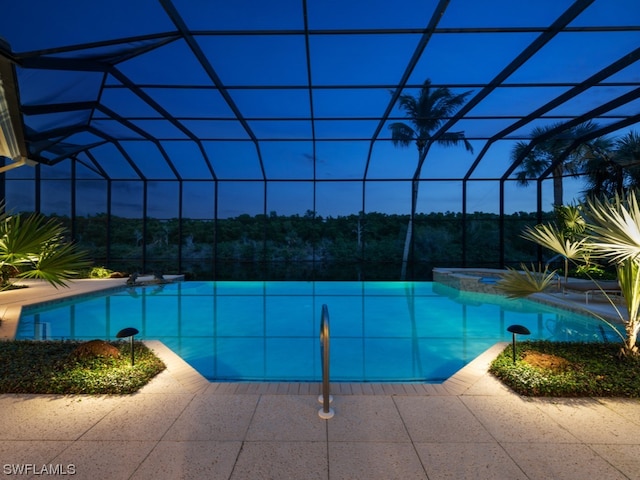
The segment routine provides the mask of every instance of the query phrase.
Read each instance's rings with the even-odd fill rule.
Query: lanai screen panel
[[[4,5],[0,25],[0,75],[7,115],[19,123],[28,165],[5,172],[5,195],[8,208],[55,213],[56,208],[69,217],[141,218],[140,232],[127,239],[133,261],[160,256],[150,245],[164,240],[162,231],[196,256],[198,241],[215,245],[205,255],[254,261],[286,257],[284,250],[273,253],[270,241],[278,218],[349,219],[358,261],[367,258],[366,239],[382,235],[375,224],[365,225],[366,215],[422,215],[413,250],[431,261],[428,238],[438,232],[427,215],[509,215],[520,211],[544,213],[552,208],[552,169],[531,176],[527,188],[516,183],[523,159],[512,156],[517,142],[531,142],[535,129],[569,129],[590,121],[597,125],[590,135],[617,138],[638,129],[640,102],[640,7],[635,0],[428,1],[422,0],[281,0],[265,2],[254,0],[196,2],[180,0],[89,2],[27,0]],[[465,98],[458,107],[436,118],[425,149],[394,144],[390,125],[399,122],[414,126],[401,106],[403,95],[417,96],[427,80],[433,92],[445,90]],[[244,216],[259,219],[259,228],[235,239],[233,222]],[[566,180],[565,203],[582,196],[584,181]],[[322,243],[309,239],[304,258],[313,262],[322,256]],[[395,262],[402,252],[403,234],[401,230],[387,246]],[[471,231],[447,241],[460,243],[464,258]],[[467,139],[469,148],[445,142],[453,133]],[[201,233],[190,221],[214,223]],[[243,253],[228,242],[245,241]],[[160,222],[154,234],[149,219]],[[84,201],[95,188],[96,200]],[[7,166],[20,158],[5,158]],[[179,248],[174,255],[187,258]]]

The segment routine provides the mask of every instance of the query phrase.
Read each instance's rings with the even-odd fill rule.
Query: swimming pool
[[[87,296],[48,305],[24,307],[15,338],[22,339],[115,339],[118,331],[126,327],[135,327],[141,332],[135,338],[160,340],[211,381],[321,381],[319,326],[322,305],[327,304],[330,313],[331,381],[370,382],[442,382],[497,342],[512,340],[506,329],[511,324],[523,324],[532,332],[531,339],[601,341],[609,327],[594,319],[525,300],[509,300],[500,296],[457,290],[432,282],[180,282],[164,285],[129,288],[98,296]]]

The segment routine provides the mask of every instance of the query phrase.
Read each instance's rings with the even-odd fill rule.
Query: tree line
[[[106,214],[75,217],[72,225],[69,218],[58,218],[73,231],[80,246],[91,252],[95,264],[126,271],[157,270],[174,273],[179,269],[195,278],[258,279],[265,277],[296,280],[309,278],[362,279],[400,280],[404,244],[409,215],[385,214],[376,212],[324,217],[309,211],[303,215],[247,215],[215,220],[175,219],[161,220],[153,218],[142,219],[113,216],[109,219]],[[434,266],[498,267],[502,262],[499,249],[500,218],[498,214],[476,212],[472,214],[448,213],[419,213],[414,216],[414,242],[410,265],[414,278],[429,279]],[[537,224],[537,214],[521,212],[504,216],[505,260],[508,264],[533,261],[537,254],[536,248],[519,237],[523,227]]]

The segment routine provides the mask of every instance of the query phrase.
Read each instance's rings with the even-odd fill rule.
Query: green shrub
[[[517,344],[515,365],[513,362],[512,347],[508,346],[491,364],[489,371],[517,393],[528,396],[569,397],[640,397],[640,384],[637,380],[637,373],[640,368],[640,357],[619,357],[620,343],[581,343],[534,341],[524,341]],[[547,368],[524,361],[525,354],[537,353],[552,355],[568,362],[565,368]]]
[[[606,280],[614,280],[618,277],[615,271],[606,270],[598,265],[590,264],[588,265],[578,265],[574,271],[570,272],[570,276],[577,278],[585,279]]]
[[[89,278],[109,278],[113,272],[113,271],[104,267],[100,266],[94,266],[89,273]]]
[[[135,366],[131,366],[130,341],[109,342],[120,350],[119,358],[100,357],[79,358],[73,354],[74,350],[84,342],[72,341],[44,341],[18,340],[13,341],[0,342],[0,364],[3,368],[3,374],[0,378],[0,393],[61,394],[129,394],[137,391],[165,368],[163,362],[141,342],[134,342]]]

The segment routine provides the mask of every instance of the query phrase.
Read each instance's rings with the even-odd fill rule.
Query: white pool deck
[[[60,477],[84,479],[278,479],[353,479],[357,480],[426,479],[541,479],[599,479],[640,479],[640,400],[597,398],[567,399],[525,398],[513,393],[486,372],[488,364],[504,346],[498,344],[441,385],[332,384],[334,417],[328,420],[319,419],[318,384],[276,383],[210,383],[159,342],[148,342],[169,367],[138,393],[124,396],[52,395],[0,395],[0,478],[43,478],[56,469]],[[0,293],[0,338],[12,338],[21,306],[123,285],[124,280],[84,280],[74,282],[70,289],[56,289],[36,281],[27,289]],[[20,469],[30,474],[13,474]]]

